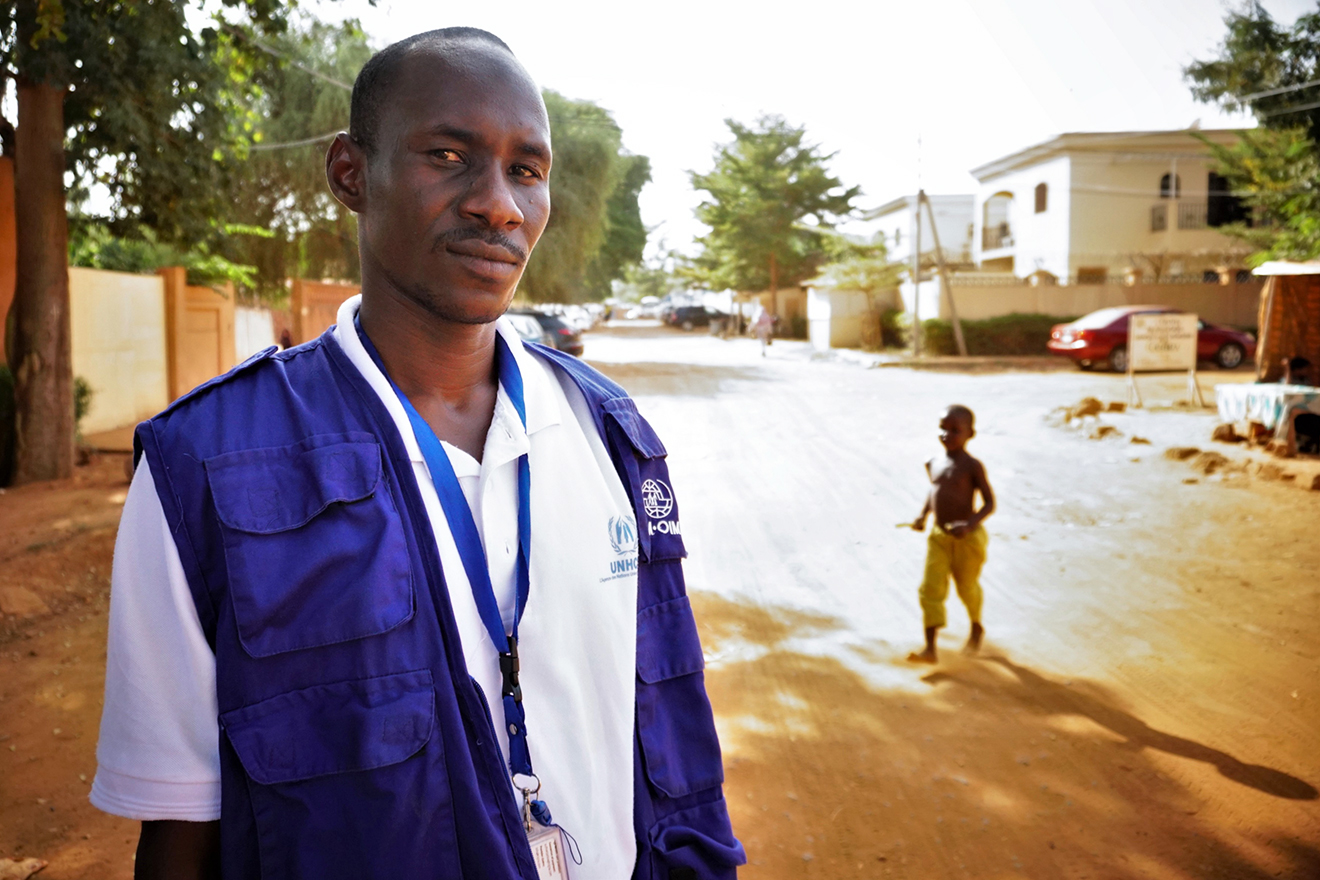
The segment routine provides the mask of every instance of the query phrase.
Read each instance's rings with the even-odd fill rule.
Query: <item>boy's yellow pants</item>
[[[983,596],[978,576],[986,559],[988,535],[981,525],[961,538],[956,538],[935,524],[929,536],[924,575],[919,594],[925,627],[943,627],[946,623],[945,603],[948,593],[948,582],[951,576],[972,623],[980,623]]]

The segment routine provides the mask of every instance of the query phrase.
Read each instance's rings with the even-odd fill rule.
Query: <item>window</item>
[[[1235,282],[1240,284],[1250,282],[1254,280],[1251,270],[1247,269],[1239,269],[1235,274]]]
[[[1213,270],[1204,270],[1202,274],[1202,283],[1219,283],[1220,279],[1220,276],[1218,272]]]
[[[1046,183],[1042,182],[1035,187],[1035,200],[1034,209],[1037,214],[1046,212],[1048,203],[1048,187]]]
[[[901,228],[896,228],[894,232],[894,243],[895,247],[901,245],[902,239],[902,232]]]
[[[1242,200],[1231,192],[1228,179],[1211,171],[1208,176],[1208,194],[1206,218],[1206,226],[1213,228],[1236,222],[1245,222],[1250,226],[1250,215]]]
[[[1160,178],[1160,198],[1164,199],[1171,198],[1176,199],[1180,197],[1180,177],[1167,172]]]

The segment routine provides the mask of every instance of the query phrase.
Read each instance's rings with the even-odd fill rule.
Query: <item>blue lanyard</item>
[[[435,433],[389,376],[379,355],[355,315],[354,326],[368,354],[390,383],[408,416],[456,545],[483,623],[498,652],[502,679],[502,698],[506,728],[508,732],[510,769],[515,774],[533,776],[527,739],[519,676],[517,630],[529,596],[530,514],[530,470],[527,453],[518,458],[518,533],[519,553],[516,566],[517,599],[512,631],[506,632],[492,584],[484,548],[469,505],[450,461]],[[523,384],[520,370],[507,342],[497,332],[496,341],[498,378],[526,429],[526,416]]]

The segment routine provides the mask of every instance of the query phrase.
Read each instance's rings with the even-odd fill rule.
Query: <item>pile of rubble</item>
[[[1126,403],[1115,401],[1105,403],[1094,397],[1084,397],[1076,405],[1069,407],[1059,407],[1049,413],[1045,419],[1053,426],[1085,433],[1088,438],[1093,440],[1120,439],[1126,435],[1114,425],[1104,423],[1100,417],[1102,413],[1122,413],[1126,411]],[[1150,444],[1148,439],[1134,435],[1128,441],[1134,444]]]

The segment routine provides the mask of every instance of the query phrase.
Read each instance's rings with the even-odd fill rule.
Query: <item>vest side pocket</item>
[[[380,445],[369,433],[315,436],[293,446],[236,451],[209,458],[204,464],[223,538],[230,596],[239,640],[245,652],[256,659],[383,634],[412,618],[414,611],[413,581],[403,523],[383,474]]]
[[[453,805],[445,762],[443,736],[436,735],[436,698],[431,670],[422,669],[370,678],[323,684],[286,693],[220,714],[221,731],[242,768],[256,828],[262,877],[346,878],[351,877],[460,877]],[[385,853],[391,854],[388,866],[380,862]]]
[[[637,649],[637,723],[646,775],[652,785],[671,799],[723,784],[721,752],[710,706],[704,687],[704,660],[688,597],[682,596],[641,610],[638,614]]]
[[[606,440],[619,452],[615,460],[622,463],[623,470],[620,474],[633,505],[639,533],[639,545],[642,558],[648,562],[683,559],[687,556],[681,535],[681,521],[666,462],[667,451],[651,426],[640,414],[631,398],[619,398],[604,402]]]

